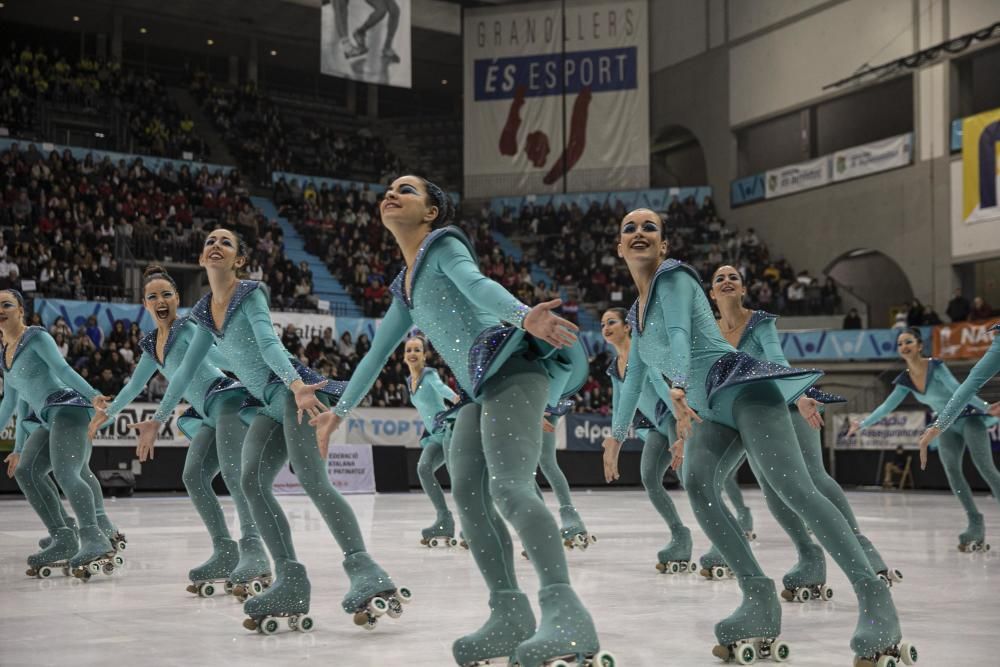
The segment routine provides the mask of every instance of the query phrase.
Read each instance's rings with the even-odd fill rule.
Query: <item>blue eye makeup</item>
[[[622,233],[630,234],[636,232],[638,228],[636,224],[632,222],[625,224],[622,229]]]
[[[647,222],[643,224],[643,231],[652,232],[659,232],[659,226],[655,223],[651,222]]]
[[[399,187],[399,193],[415,194],[418,191],[413,186],[408,184],[405,184]]]

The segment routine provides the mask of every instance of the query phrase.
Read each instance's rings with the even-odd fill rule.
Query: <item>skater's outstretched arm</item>
[[[975,393],[984,386],[988,380],[1000,372],[1000,333],[996,334],[990,347],[984,355],[970,372],[966,379],[958,388],[946,406],[939,414],[934,426],[942,431],[950,427],[968,404],[976,398]],[[983,410],[989,410],[988,404]]]
[[[93,402],[95,407],[101,408],[106,407],[105,401],[109,400],[93,387],[69,365],[61,354],[52,337],[46,332],[41,332],[30,341],[34,350],[39,357],[50,369],[54,374],[70,388],[78,392],[87,399]]]
[[[439,373],[436,369],[429,373],[427,378],[430,385],[441,398],[454,403],[458,403],[459,396],[446,385],[441,378]]]
[[[910,392],[909,388],[897,384],[893,390],[883,403],[876,408],[868,417],[861,421],[853,423],[849,435],[859,430],[868,428],[880,421],[898,407]]]
[[[88,436],[93,440],[96,436],[97,431],[105,427],[110,421],[115,416],[138,396],[157,370],[158,366],[149,355],[144,353],[140,358],[135,370],[127,383],[108,406],[106,410],[98,410],[92,419],[88,428]]]
[[[200,326],[196,330],[186,351],[184,358],[173,377],[169,382],[167,389],[153,418],[157,422],[166,423],[183,396],[183,392],[189,385],[198,367],[205,358],[214,343],[213,335],[206,329]]]
[[[258,289],[250,293],[240,306],[243,313],[247,318],[254,334],[256,344],[264,360],[271,369],[287,387],[301,380],[289,358],[289,353],[283,345],[275,332],[270,315],[270,311],[265,294],[262,290]]]

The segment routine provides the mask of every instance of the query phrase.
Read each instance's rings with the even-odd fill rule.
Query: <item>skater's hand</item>
[[[157,435],[161,426],[158,421],[150,419],[130,425],[129,428],[137,432],[139,442],[136,450],[136,454],[141,464],[154,458],[154,449]]]
[[[7,474],[8,478],[13,478],[20,459],[20,454],[12,451],[4,460],[7,465]]]
[[[94,416],[88,426],[88,437],[92,442],[96,437],[97,433],[103,424],[107,421],[108,417],[107,413],[103,410],[98,410],[96,411]]]
[[[1000,417],[1000,401],[991,405],[988,410],[988,413],[993,416]]]
[[[919,441],[920,453],[920,469],[925,471],[928,457],[927,453],[930,443],[940,435],[941,430],[936,427],[932,426],[925,430]]]
[[[602,446],[604,450],[603,457],[604,473],[607,484],[619,479],[618,461],[622,443],[613,437],[609,437],[604,439]]]
[[[824,420],[819,410],[820,402],[807,396],[802,396],[795,402],[800,414],[812,428],[818,430],[824,425]]]
[[[108,403],[112,400],[111,397],[103,395],[98,395],[93,398],[91,402],[94,408],[99,411],[107,411]]]
[[[542,426],[542,431],[549,433],[554,433],[556,429],[554,424],[553,424],[547,419],[543,417]]]
[[[679,439],[685,440],[690,437],[693,426],[693,422],[701,423],[703,421],[693,409],[689,405],[686,399],[686,393],[683,389],[677,388],[673,388],[670,392],[671,399],[673,403],[677,422],[676,431]]]
[[[580,328],[571,322],[554,314],[554,310],[562,305],[561,299],[554,299],[547,302],[540,303],[533,307],[524,318],[523,327],[527,332],[541,339],[557,348],[569,347],[577,341],[576,333]]]
[[[685,442],[683,439],[679,439],[671,445],[672,460],[670,466],[672,470],[676,471],[679,470],[683,463]]]
[[[315,427],[316,431],[317,443],[321,459],[325,461],[327,459],[330,437],[339,427],[342,422],[342,418],[331,411],[327,411],[310,419],[309,424]]]
[[[847,437],[851,437],[857,433],[861,430],[861,422],[858,420],[852,420],[849,429],[847,433]]]
[[[299,425],[302,421],[304,412],[311,418],[315,418],[327,410],[326,406],[316,397],[316,392],[324,387],[327,383],[324,381],[314,384],[308,384],[300,380],[296,380],[290,387],[293,393],[298,411],[297,415]]]

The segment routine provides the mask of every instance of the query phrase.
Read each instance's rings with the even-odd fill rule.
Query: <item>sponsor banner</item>
[[[985,222],[1000,219],[997,195],[1000,184],[1000,171],[997,170],[998,162],[997,156],[1000,143],[1000,109],[995,109],[962,119],[962,168],[963,172],[962,189],[963,193],[962,220],[967,223]]]
[[[334,436],[334,441],[342,443],[365,443],[373,445],[392,445],[419,448],[419,441],[425,429],[424,423],[416,409],[410,408],[357,408],[350,413]]]
[[[328,474],[332,484],[341,494],[354,494],[375,493],[375,480],[372,447],[366,444],[350,444],[344,445],[330,444],[327,463]],[[275,494],[293,495],[306,493],[301,486],[290,465],[286,464],[278,474],[273,486]]]
[[[514,5],[469,9],[464,12],[464,135],[465,193],[466,197],[565,191],[594,191],[611,182],[626,188],[645,188],[649,179],[649,129],[647,4],[645,0],[579,0],[573,3],[551,0]]]
[[[933,331],[933,356],[943,359],[980,359],[991,345],[996,332],[989,329],[1000,322],[1000,318],[993,319],[979,322],[960,322],[934,326]]]
[[[912,161],[913,133],[909,133],[895,137],[850,148],[833,153],[833,181],[846,180],[909,165]]]
[[[411,0],[384,0],[380,2],[322,2],[320,11],[321,43],[321,59],[320,70],[324,74],[360,81],[408,88],[412,85],[411,29]]]
[[[140,403],[136,402],[125,407],[112,421],[108,426],[98,432],[97,436],[93,441],[94,446],[105,447],[111,446],[135,448],[138,444],[138,439],[134,431],[129,428],[132,424],[151,419],[160,405],[153,403]],[[186,447],[189,443],[177,426],[177,417],[187,409],[187,405],[182,404],[177,407],[174,412],[160,430],[156,445],[158,447]]]
[[[769,199],[791,194],[805,190],[823,186],[831,182],[830,169],[830,156],[825,156],[814,160],[798,163],[767,171],[765,175],[765,197]]]
[[[872,426],[849,437],[847,435],[852,421],[865,419],[871,413],[856,413],[838,414],[833,417],[836,424],[835,449],[894,449],[899,446],[909,449],[918,449],[918,441],[929,422],[927,415],[924,411],[899,411],[892,413]]]
[[[604,439],[612,436],[612,420],[610,416],[587,413],[572,413],[565,416],[566,448],[570,450],[585,451],[602,451],[602,443]],[[642,442],[630,428],[629,436],[623,446],[623,451],[638,451],[642,449]]]
[[[765,174],[756,174],[751,176],[745,177],[731,182],[730,192],[731,202],[731,206],[735,207],[765,199],[766,194],[765,189]]]
[[[603,205],[607,202],[613,209],[620,203],[626,210],[643,207],[658,211],[666,211],[673,200],[683,202],[691,196],[700,207],[704,199],[712,195],[712,189],[706,186],[702,187],[665,188],[623,191],[608,191],[577,193],[537,194],[521,196],[495,197],[490,200],[490,210],[494,213],[501,215],[508,210],[517,212],[526,206],[545,206],[550,205],[557,210],[563,206],[571,207],[576,206],[585,212],[593,204]]]

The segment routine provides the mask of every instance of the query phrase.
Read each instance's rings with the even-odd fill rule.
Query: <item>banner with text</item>
[[[588,413],[571,413],[564,418],[566,433],[566,448],[570,450],[585,451],[602,451],[602,443],[604,439],[611,436],[612,420],[610,416]],[[642,442],[631,429],[623,447],[623,451],[638,451],[642,449]]]
[[[361,444],[351,444],[343,445],[331,444],[328,455],[327,465],[329,477],[334,487],[342,494],[353,494],[374,493],[376,489],[372,449],[371,445]],[[272,488],[276,494],[292,495],[305,493],[301,486],[290,465],[288,463],[280,470]]]
[[[412,83],[411,30],[411,0],[387,0],[365,3],[336,0],[322,3],[320,8],[321,50],[321,73],[365,82],[410,88]]]
[[[996,332],[989,329],[1000,322],[1000,318],[994,318],[989,320],[977,322],[959,322],[935,326],[933,330],[933,356],[944,359],[979,359],[991,345]]]
[[[765,175],[766,197],[768,199],[787,195],[825,185],[831,181],[830,174],[830,160],[829,155],[818,159],[791,165],[767,171]]]
[[[913,133],[908,133],[896,137],[850,148],[834,153],[833,159],[834,163],[833,180],[837,182],[909,165],[912,160]]]
[[[552,0],[525,4],[465,10],[464,17],[464,156],[466,197],[568,191],[593,191],[607,188],[636,189],[649,186],[648,30],[646,0],[580,0],[571,4]]]
[[[871,413],[854,413],[838,414],[833,417],[836,424],[835,449],[868,449],[872,450],[893,449],[899,446],[909,449],[917,449],[918,440],[928,424],[927,412],[919,411],[900,411],[892,413],[869,428],[864,429],[858,433],[848,437],[847,433],[853,420],[863,420]]]
[[[142,403],[136,402],[125,407],[112,421],[107,427],[97,433],[97,437],[93,441],[93,446],[115,446],[135,448],[138,444],[138,439],[134,431],[129,428],[132,424],[147,420],[152,418],[160,405],[153,403]],[[156,445],[158,447],[187,447],[189,442],[177,427],[177,416],[187,409],[188,405],[180,405],[174,412],[160,430]]]

